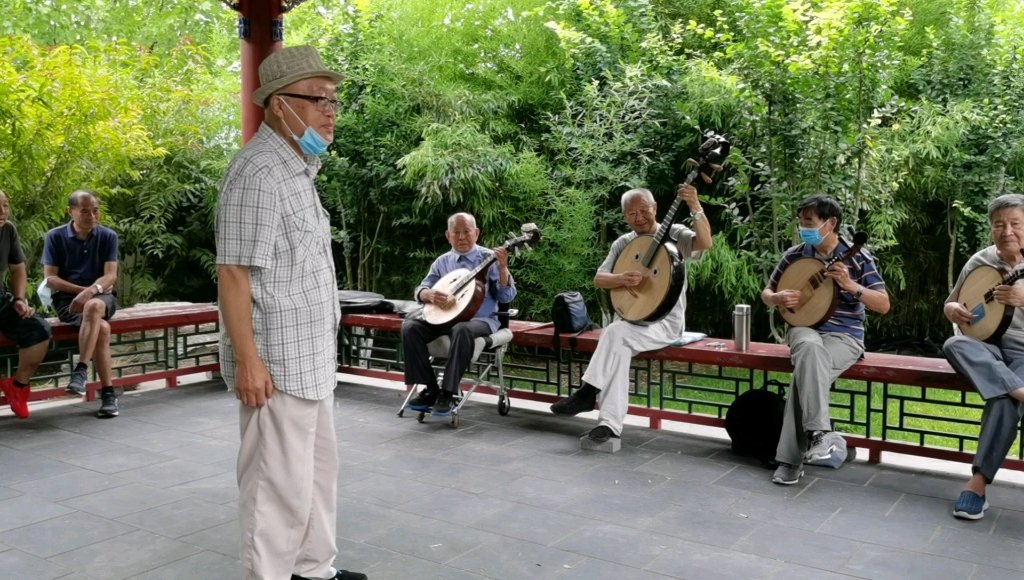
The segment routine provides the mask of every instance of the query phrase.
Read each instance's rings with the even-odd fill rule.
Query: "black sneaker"
[[[416,396],[409,401],[406,406],[412,410],[421,411],[425,411],[435,404],[438,396],[438,390],[430,389],[424,389]]]
[[[82,396],[86,395],[86,384],[88,376],[88,372],[87,368],[76,368],[71,375],[70,381],[66,388],[66,392],[71,395]]]
[[[339,570],[337,575],[328,580],[368,580],[367,575],[361,573]],[[291,580],[312,580],[296,575],[292,574]]]
[[[118,400],[113,388],[114,387],[103,387],[101,391],[101,406],[97,414],[97,418],[112,418],[118,416],[119,412],[118,405]]]
[[[591,411],[595,409],[597,400],[597,396],[600,391],[591,385],[586,384],[567,398],[559,401],[551,405],[550,409],[555,415],[562,416],[574,416],[580,413]]]
[[[619,438],[610,428],[604,425],[601,425],[591,430],[588,436],[589,439],[597,443],[603,443],[612,438]]]
[[[437,397],[437,399],[432,408],[432,415],[444,417],[451,416],[455,404],[453,394],[447,391],[441,390]]]

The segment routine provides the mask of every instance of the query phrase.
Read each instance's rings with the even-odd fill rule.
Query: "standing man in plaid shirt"
[[[265,108],[265,120],[254,137],[234,158],[221,185],[216,234],[221,322],[221,360],[223,376],[240,401],[241,441],[237,471],[240,493],[241,560],[244,580],[324,579],[365,580],[366,575],[334,569],[338,464],[333,417],[333,391],[336,385],[336,338],[340,314],[328,216],[320,203],[313,181],[321,164],[319,158],[333,138],[337,110],[336,85],[343,77],[327,69],[313,46],[285,47],[267,58],[259,68],[261,87],[252,95],[255,103]]]

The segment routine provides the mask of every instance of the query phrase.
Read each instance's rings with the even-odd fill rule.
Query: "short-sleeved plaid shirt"
[[[328,215],[321,204],[313,182],[321,161],[315,156],[300,157],[268,125],[263,124],[249,143],[234,157],[221,184],[216,226],[217,264],[248,266],[253,305],[252,312],[255,341],[259,355],[270,371],[276,389],[306,400],[322,400],[332,393],[336,385],[336,339],[340,313]],[[220,347],[222,373],[228,385],[234,387],[236,359],[226,331],[222,323]]]

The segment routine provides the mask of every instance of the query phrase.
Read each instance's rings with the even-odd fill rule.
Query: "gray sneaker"
[[[814,431],[808,433],[809,447],[804,456],[804,459],[809,462],[823,462],[829,460],[835,450],[835,446],[831,438],[827,437],[828,432],[824,431]]]
[[[798,465],[792,465],[780,462],[779,466],[774,473],[772,481],[777,484],[786,485],[793,485],[799,482],[800,477],[804,475],[804,472],[802,463]]]
[[[86,384],[88,376],[88,370],[76,368],[72,373],[69,383],[66,388],[66,392],[71,395],[82,396],[86,394]]]

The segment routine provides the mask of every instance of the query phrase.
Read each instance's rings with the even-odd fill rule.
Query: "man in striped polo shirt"
[[[783,427],[776,457],[779,465],[772,479],[776,484],[795,485],[803,474],[803,462],[822,462],[830,459],[835,449],[830,433],[831,427],[829,403],[831,384],[863,354],[866,308],[885,315],[890,306],[884,282],[877,270],[872,256],[865,249],[845,262],[838,261],[829,268],[827,276],[835,281],[840,290],[838,306],[831,318],[817,328],[791,327],[787,334],[794,370],[786,405]],[[787,250],[762,293],[762,300],[770,307],[792,307],[798,304],[801,294],[798,290],[777,290],[779,280],[788,266],[801,257],[816,257],[823,260],[842,255],[851,245],[836,234],[842,221],[842,208],[832,196],[815,195],[805,199],[798,207],[801,243]]]

